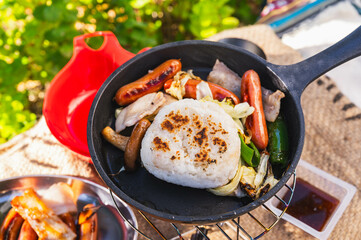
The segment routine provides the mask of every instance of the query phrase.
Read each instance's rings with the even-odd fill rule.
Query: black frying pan
[[[223,43],[204,41],[182,41],[161,45],[134,57],[111,74],[98,91],[91,108],[88,120],[88,144],[92,160],[100,176],[115,194],[128,203],[138,209],[160,218],[174,222],[198,224],[212,223],[230,219],[248,212],[259,206],[279,191],[285,184],[295,170],[303,148],[305,126],[300,101],[301,94],[307,85],[324,73],[348,60],[361,55],[361,26],[359,28],[343,40],[322,52],[306,60],[296,64],[285,66],[274,65],[261,58],[238,47]],[[204,190],[183,187],[165,182],[154,177],[142,168],[133,173],[123,172],[115,176],[110,175],[117,172],[123,165],[123,153],[105,141],[101,135],[101,130],[108,125],[114,127],[114,112],[117,107],[113,100],[116,92],[120,87],[143,76],[150,70],[171,58],[181,59],[184,69],[193,69],[195,74],[205,79],[217,58],[241,76],[246,70],[253,69],[260,75],[262,86],[272,90],[281,89],[287,96],[282,101],[281,111],[286,120],[290,142],[289,167],[284,173],[278,184],[262,197],[254,201],[248,198],[222,197],[214,195]]]

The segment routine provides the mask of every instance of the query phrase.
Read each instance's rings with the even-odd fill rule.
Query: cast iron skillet
[[[307,85],[324,73],[348,60],[361,55],[361,27],[360,27],[343,40],[320,53],[302,62],[286,66],[275,65],[238,47],[228,44],[205,41],[182,41],[161,45],[136,56],[121,66],[111,74],[101,87],[93,101],[88,120],[88,142],[91,158],[99,174],[112,191],[127,203],[142,211],[163,219],[175,222],[198,224],[213,223],[230,219],[248,212],[259,206],[279,191],[285,184],[295,170],[303,148],[305,126],[300,101],[301,94]],[[290,143],[289,166],[276,186],[259,199],[252,201],[248,198],[222,197],[216,196],[204,190],[183,187],[165,182],[154,177],[142,168],[133,173],[123,172],[113,176],[123,165],[123,153],[105,141],[101,135],[101,130],[108,125],[114,128],[114,111],[118,107],[113,101],[116,91],[122,86],[143,76],[150,70],[171,58],[181,59],[184,69],[193,69],[195,74],[205,79],[217,58],[241,76],[247,69],[254,69],[260,76],[262,86],[272,90],[281,89],[287,96],[282,101],[281,111],[286,120]]]

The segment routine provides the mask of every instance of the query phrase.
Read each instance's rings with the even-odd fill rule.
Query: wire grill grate
[[[283,216],[287,209],[292,199],[294,193],[296,182],[296,170],[292,175],[290,181],[283,187],[288,189],[286,190],[291,192],[290,198],[286,200],[281,198],[276,194],[274,197],[278,199],[280,203],[284,205],[284,210],[279,214],[277,214],[264,204],[262,204],[263,213],[269,214],[274,220],[270,223],[266,224],[255,215],[250,212],[246,215],[240,216],[225,223],[219,223],[212,225],[216,227],[217,230],[224,235],[227,239],[232,240],[228,233],[224,230],[224,226],[227,226],[233,230],[236,234],[236,239],[253,240],[259,239],[273,228],[279,221]],[[242,218],[246,216],[249,216],[253,224],[257,224],[262,230],[260,233],[252,234],[246,230],[246,226],[241,226],[240,221],[241,217]],[[112,198],[118,212],[124,220],[129,225],[142,236],[147,239],[152,239],[137,228],[124,217],[119,208],[114,198],[113,192],[109,189],[110,194]],[[140,214],[154,230],[158,233],[161,238],[165,240],[167,239],[164,235],[146,215],[142,212],[138,211]],[[209,226],[195,226],[197,233],[203,236],[203,239],[211,240],[207,235]],[[169,223],[175,230],[178,236],[178,237],[172,239],[177,239],[184,240],[185,233],[181,233],[180,229],[173,223]],[[256,237],[251,237],[253,235]]]

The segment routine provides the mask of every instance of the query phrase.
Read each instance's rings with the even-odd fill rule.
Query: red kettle
[[[87,142],[87,121],[90,108],[93,100],[98,90],[102,84],[113,71],[135,55],[121,47],[116,37],[112,32],[105,31],[91,33],[75,37],[73,41],[74,48],[72,57],[62,70],[54,77],[45,95],[43,107],[43,112],[47,125],[54,136],[63,144],[72,150],[85,156],[90,157]],[[84,39],[101,36],[104,38],[102,46],[96,50],[89,47]],[[147,50],[143,48],[140,52]]]

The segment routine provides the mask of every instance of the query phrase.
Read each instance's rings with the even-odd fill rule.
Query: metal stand
[[[274,219],[271,224],[266,224],[261,222],[255,215],[250,212],[246,214],[231,220],[225,223],[218,223],[214,225],[227,239],[232,240],[232,239],[226,232],[222,227],[226,225],[233,229],[233,230],[237,232],[236,238],[237,240],[241,237],[243,239],[255,240],[260,238],[272,229],[279,221],[283,215],[286,211],[292,199],[294,193],[296,182],[296,172],[294,172],[290,180],[291,184],[287,184],[283,187],[291,192],[290,197],[288,200],[283,199],[276,194],[275,196],[279,201],[284,208],[278,215],[268,207],[264,204],[262,204],[262,208],[256,208],[261,210],[267,214],[271,215]],[[262,231],[261,233],[257,234],[253,237],[250,233],[245,230],[245,228],[240,225],[240,219],[247,215],[254,221],[248,224],[257,224],[261,227]],[[145,238],[151,240],[151,238],[146,235],[138,229],[131,224],[123,215],[120,210],[113,196],[113,192],[109,189],[110,194],[112,198],[118,212],[127,224],[128,224],[136,231]],[[163,239],[167,239],[162,233],[142,211],[138,211],[141,215],[149,224],[159,235]],[[207,235],[207,226],[195,226],[198,233],[202,235],[205,239],[210,240]],[[177,234],[179,239],[183,240],[184,239],[179,229],[174,223],[169,223],[175,230]]]

